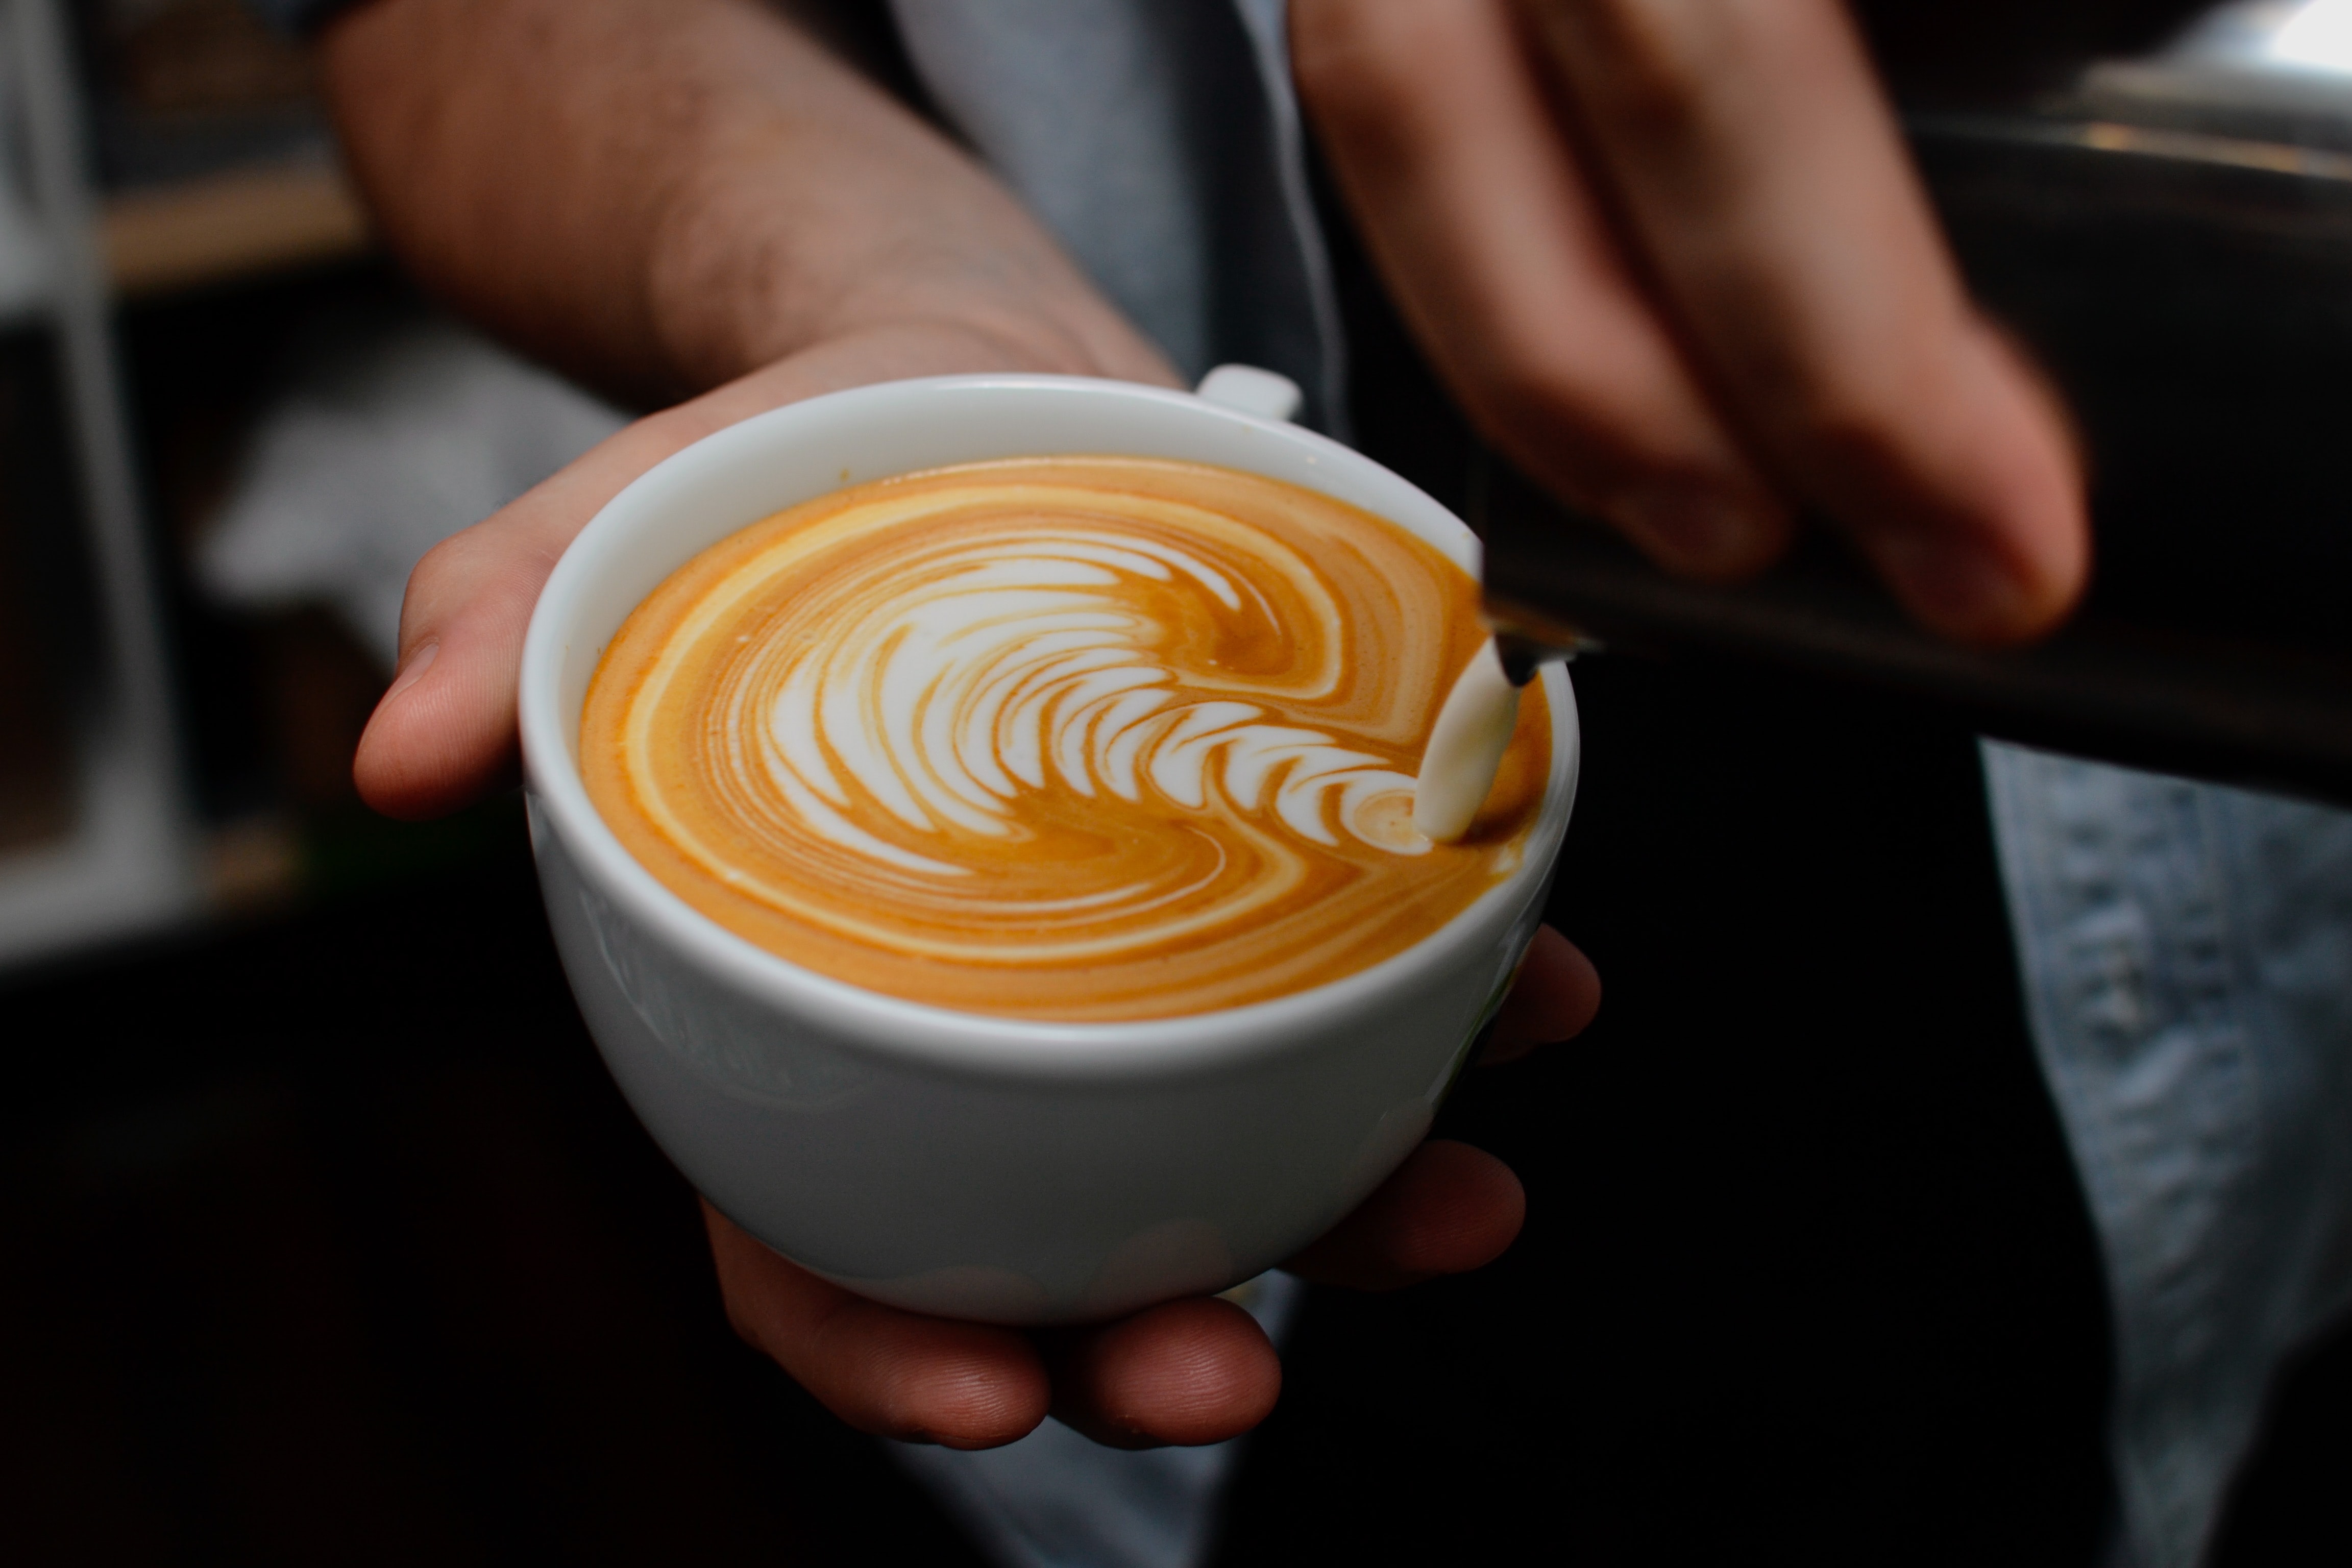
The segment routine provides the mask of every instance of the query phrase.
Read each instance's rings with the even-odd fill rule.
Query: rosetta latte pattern
[[[1278,515],[1288,488],[1179,465],[1114,460],[980,466],[856,490],[757,526],[700,557],[638,612],[660,620],[659,645],[636,649],[611,757],[635,810],[671,856],[735,899],[825,936],[928,965],[981,965],[998,972],[1181,962],[1253,931],[1268,932],[1304,965],[1360,946],[1360,928],[1394,925],[1394,910],[1354,906],[1406,862],[1446,861],[1435,881],[1481,885],[1507,868],[1490,842],[1483,874],[1412,830],[1412,773],[1434,698],[1476,631],[1463,574],[1427,546],[1326,500],[1303,521]],[[636,647],[635,619],[614,650]],[[609,654],[597,691],[619,671]]]
[[[1208,595],[1226,614],[1270,618],[1262,599],[1187,552],[1108,528],[1065,527],[922,548],[847,588],[851,603],[828,610],[814,641],[795,616],[779,616],[745,653],[727,695],[730,735],[756,737],[759,772],[810,826],[844,846],[921,872],[960,877],[969,868],[906,852],[859,829],[842,814],[851,802],[843,775],[912,829],[1009,837],[1021,833],[1014,803],[1054,781],[1090,800],[1104,792],[1139,804],[1147,787],[1190,811],[1256,811],[1271,798],[1276,820],[1299,837],[1334,846],[1333,825],[1391,852],[1423,853],[1428,841],[1400,828],[1394,797],[1411,793],[1414,779],[1321,731],[1273,721],[1260,705],[1227,699],[1185,701],[1157,648],[1162,631],[1135,603],[1141,582]],[[756,790],[747,745],[730,754],[739,788]],[[1044,492],[1036,503],[1069,505],[1073,498]],[[1316,671],[1313,687],[1328,690],[1335,671]]]

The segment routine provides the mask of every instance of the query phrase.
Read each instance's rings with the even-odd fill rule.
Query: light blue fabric
[[[1099,287],[1168,353],[1189,385],[1217,363],[1242,362],[1285,373],[1307,392],[1306,422],[1342,435],[1344,373],[1337,306],[1307,187],[1297,109],[1290,92],[1283,0],[891,0],[908,56],[940,111],[1054,233]]]
[[[1987,743],[1984,762],[2033,1037],[2072,1147],[2104,1253],[2117,1354],[2110,1437],[2130,1559],[2139,1568],[2189,1568],[2204,1552],[2281,1357],[2352,1300],[2352,816],[2311,805]]]

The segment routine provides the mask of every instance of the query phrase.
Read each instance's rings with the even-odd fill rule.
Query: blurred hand
[[[1916,617],[1944,635],[1985,645],[2021,641],[2054,627],[2083,589],[2090,555],[2081,477],[2059,410],[2030,370],[1969,304],[1854,31],[1837,0],[1295,0],[1289,12],[1297,84],[1376,260],[1432,362],[1486,436],[1539,482],[1617,526],[1664,567],[1723,580],[1758,571],[1786,547],[1798,510],[1815,508],[1843,527]]]
[[[730,1319],[744,1340],[769,1355],[845,1422],[864,1431],[970,1449],[1017,1440],[1050,1413],[1099,1442],[1124,1447],[1215,1443],[1250,1430],[1272,1410],[1282,1382],[1278,1356],[1251,1316],[1213,1297],[1171,1301],[1103,1326],[1031,1332],[930,1318],[870,1302],[793,1265],[707,1207],[705,1212]],[[1517,1235],[1526,1207],[1520,1184],[1498,1160],[1463,1143],[1425,1142],[1362,1206],[1286,1266],[1313,1281],[1380,1290],[1483,1267]],[[1600,983],[1588,961],[1548,927],[1532,944],[1517,986],[1496,1022],[1486,1059],[1504,1060],[1581,1030],[1598,1008]]]

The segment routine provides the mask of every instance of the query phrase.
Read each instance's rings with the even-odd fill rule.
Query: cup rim
[[[1475,563],[1478,544],[1458,519],[1401,476],[1339,442],[1298,426],[1258,417],[1183,392],[1094,378],[1027,374],[913,377],[825,394],[762,412],[703,437],[663,459],[607,501],[566,548],[539,594],[526,636],[520,669],[519,722],[527,788],[534,808],[534,832],[553,831],[587,884],[670,954],[729,988],[881,1054],[975,1076],[1125,1079],[1201,1069],[1318,1037],[1373,1013],[1427,970],[1452,963],[1465,944],[1484,939],[1500,907],[1524,897],[1528,880],[1547,878],[1572,806],[1580,771],[1580,730],[1570,683],[1557,665],[1542,672],[1553,722],[1551,772],[1523,865],[1425,937],[1381,962],[1319,985],[1238,1006],[1160,1018],[1089,1022],[1035,1020],[965,1012],[873,991],[799,965],[730,931],[687,903],[627,851],[589,799],[566,736],[560,693],[572,620],[600,569],[660,514],[645,499],[698,471],[724,470],[747,463],[797,425],[873,403],[877,418],[910,393],[1043,389],[1160,404],[1187,418],[1220,420],[1306,445],[1318,467],[1325,462],[1399,489],[1464,531]]]

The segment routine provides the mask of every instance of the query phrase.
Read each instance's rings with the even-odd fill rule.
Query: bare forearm
[[[832,335],[910,319],[940,318],[1005,338],[1009,363],[1161,380],[1165,368],[1087,285],[1028,216],[961,151],[782,14],[749,0],[376,0],[335,25],[322,41],[322,64],[349,158],[390,245],[431,288],[527,351],[636,399],[655,403],[717,384]]]

